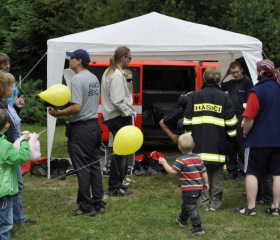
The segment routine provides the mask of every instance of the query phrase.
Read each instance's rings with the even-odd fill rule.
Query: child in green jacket
[[[9,232],[13,226],[13,202],[10,197],[18,193],[18,183],[16,169],[16,165],[20,164],[25,164],[28,160],[30,156],[29,135],[27,134],[24,135],[24,139],[22,141],[20,150],[15,149],[13,145],[6,138],[4,134],[9,128],[10,124],[8,122],[8,114],[6,109],[0,109],[0,239],[10,239]]]

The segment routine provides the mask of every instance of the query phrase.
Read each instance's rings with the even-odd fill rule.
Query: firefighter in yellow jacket
[[[200,207],[207,211],[215,211],[220,208],[223,194],[223,183],[224,179],[223,174],[223,165],[225,165],[227,141],[236,141],[236,135],[237,119],[235,115],[234,107],[228,95],[221,90],[218,84],[221,78],[221,74],[219,70],[214,67],[210,67],[205,70],[203,76],[204,84],[201,90],[197,91],[190,100],[186,108],[184,115],[184,125],[186,132],[192,134],[195,144],[194,152],[198,154],[202,158],[207,170],[209,181],[209,191],[203,191],[200,200]]]

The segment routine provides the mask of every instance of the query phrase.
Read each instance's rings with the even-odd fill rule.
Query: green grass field
[[[135,194],[122,198],[107,197],[107,190],[108,178],[104,178],[105,202],[107,202],[105,215],[98,215],[94,217],[82,216],[72,216],[71,211],[77,208],[76,200],[77,188],[77,177],[70,177],[65,180],[49,180],[45,178],[32,176],[28,173],[24,175],[25,187],[22,193],[23,199],[23,209],[28,218],[38,220],[37,225],[22,224],[14,227],[18,232],[12,235],[12,239],[28,240],[33,239],[43,240],[48,239],[60,240],[79,239],[150,239],[221,239],[265,239],[279,239],[280,233],[279,223],[280,219],[266,215],[264,211],[267,206],[257,205],[257,217],[248,217],[232,213],[235,207],[246,206],[246,201],[241,194],[244,190],[244,183],[230,180],[225,181],[222,208],[216,212],[207,212],[199,210],[206,234],[195,238],[186,232],[192,228],[189,221],[187,229],[180,229],[174,218],[179,214],[182,201],[180,188],[178,188],[178,178],[167,175],[157,176],[132,177],[136,182],[131,184],[131,189]],[[52,155],[56,157],[67,157],[66,140],[63,127],[57,127]],[[138,152],[148,152],[152,149],[160,151],[171,157],[177,154],[176,147],[167,145],[157,145],[145,144]],[[42,155],[46,157],[46,132],[40,135]],[[23,125],[21,130],[29,130],[37,132],[43,131],[45,127]]]

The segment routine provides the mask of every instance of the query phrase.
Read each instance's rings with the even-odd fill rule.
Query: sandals
[[[123,181],[123,185],[125,186],[129,186],[130,184],[131,183],[136,181],[134,180],[129,178],[125,178]]]
[[[268,208],[265,210],[265,214],[266,213],[270,215],[275,217],[279,217],[280,215],[280,209],[278,208]]]
[[[250,209],[247,207],[238,207],[240,208],[235,208],[234,211],[234,213],[240,214],[248,216],[256,216],[256,209],[255,207]],[[241,211],[241,210],[245,210],[243,214]]]

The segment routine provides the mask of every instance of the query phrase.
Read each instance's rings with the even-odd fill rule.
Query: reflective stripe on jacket
[[[222,91],[220,89],[218,85],[213,83],[206,83],[201,90],[194,95],[189,102],[184,115],[184,123],[186,132],[192,134],[195,143],[195,147],[193,151],[201,157],[205,164],[225,164],[226,154],[227,140],[235,138],[237,133],[236,130],[238,121],[235,115],[234,107],[228,95]]]

